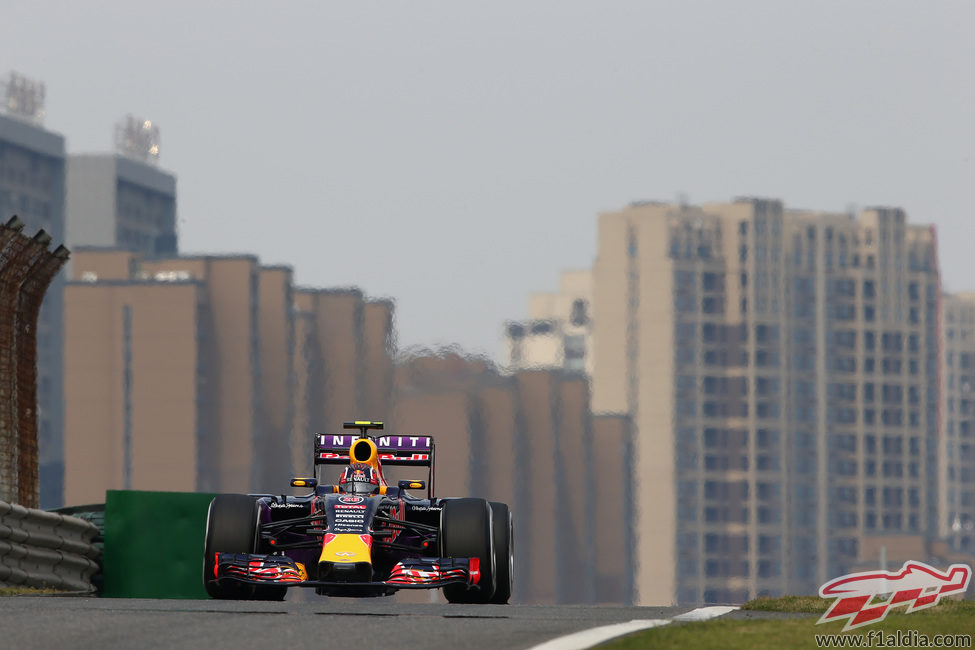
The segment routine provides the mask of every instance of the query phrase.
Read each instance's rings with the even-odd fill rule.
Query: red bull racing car
[[[401,589],[440,588],[451,603],[508,603],[513,581],[513,545],[512,516],[506,504],[474,498],[437,498],[433,495],[435,444],[431,436],[369,436],[369,430],[383,430],[382,422],[358,421],[345,423],[343,428],[360,430],[358,435],[316,434],[314,449],[315,478],[293,478],[291,485],[312,490],[304,496],[223,494],[214,498],[210,504],[205,539],[203,581],[208,595],[220,599],[282,600],[289,587],[314,587],[319,594],[333,596],[387,596]],[[427,480],[400,480],[395,487],[387,483],[382,466],[427,466]],[[324,481],[328,466],[345,466],[336,485]],[[426,490],[425,496],[418,496],[410,490]]]

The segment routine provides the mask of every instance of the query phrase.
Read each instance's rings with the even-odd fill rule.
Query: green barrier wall
[[[199,599],[207,598],[202,583],[202,564],[207,511],[214,494],[109,490],[106,494],[103,567],[104,585],[102,596],[124,598],[176,598]]]

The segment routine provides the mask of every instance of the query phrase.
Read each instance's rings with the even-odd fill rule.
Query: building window
[[[702,274],[702,291],[724,291],[725,287],[725,278],[723,273],[706,272]]]
[[[903,347],[902,335],[899,333],[885,332],[882,336],[882,340],[883,350],[886,352],[900,352]]]
[[[864,349],[871,351],[875,349],[875,336],[873,331],[864,331]]]
[[[724,308],[723,303],[723,297],[716,297],[710,296],[702,298],[701,310],[703,313],[710,314],[714,314],[723,313]]]
[[[902,362],[900,358],[885,357],[883,360],[883,370],[884,374],[901,374]]]
[[[540,321],[532,324],[530,328],[530,333],[533,335],[543,335],[551,333],[553,328],[551,323],[546,321]]]
[[[587,301],[580,299],[573,300],[570,321],[574,326],[583,326],[588,322],[587,307]]]

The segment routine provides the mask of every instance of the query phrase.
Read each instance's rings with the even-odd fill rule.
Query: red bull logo
[[[969,565],[955,564],[950,566],[945,573],[921,562],[909,561],[898,572],[874,571],[849,574],[834,579],[820,587],[819,594],[821,598],[837,598],[816,624],[846,619],[844,631],[882,621],[892,607],[907,606],[906,613],[911,613],[937,604],[942,597],[965,593],[971,579],[972,569]]]

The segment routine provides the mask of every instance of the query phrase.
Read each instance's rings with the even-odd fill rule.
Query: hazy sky
[[[841,211],[851,206],[892,205],[905,208],[912,223],[937,223],[945,285],[950,292],[975,288],[973,204],[975,180],[975,3],[967,1],[599,1],[201,2],[35,2],[0,0],[0,75],[14,71],[47,83],[47,128],[65,134],[69,153],[110,150],[114,123],[128,113],[152,119],[161,128],[161,167],[177,174],[180,247],[188,253],[255,252],[265,264],[290,264],[301,286],[360,286],[368,296],[395,298],[400,346],[452,344],[499,359],[503,321],[525,317],[530,292],[556,289],[561,269],[589,267],[596,250],[596,214],[640,199],[722,201],[741,195],[775,196],[791,207]]]

